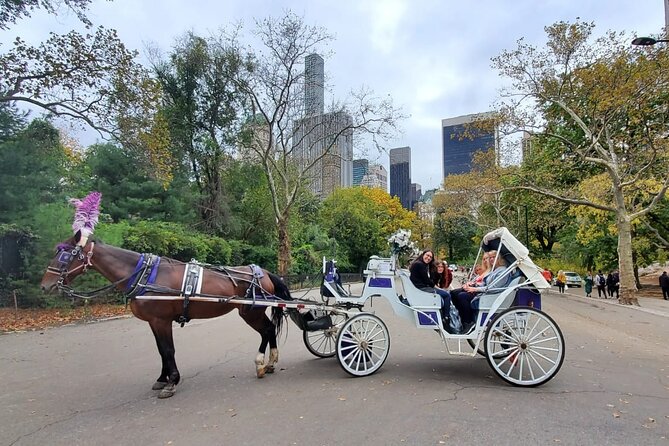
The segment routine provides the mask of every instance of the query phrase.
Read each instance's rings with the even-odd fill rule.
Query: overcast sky
[[[576,18],[595,22],[597,35],[609,29],[643,35],[659,33],[664,25],[664,0],[309,0],[284,1],[258,0],[189,1],[167,0],[96,0],[88,16],[94,24],[116,29],[127,47],[143,51],[149,41],[166,51],[170,50],[175,38],[190,30],[204,36],[214,33],[222,26],[241,20],[251,29],[253,19],[281,15],[288,9],[303,17],[309,25],[322,26],[336,37],[330,48],[334,54],[325,61],[326,78],[334,90],[326,94],[326,102],[344,98],[349,91],[366,85],[379,95],[389,94],[409,117],[403,124],[403,134],[388,144],[388,148],[410,146],[412,150],[411,181],[421,184],[424,191],[441,184],[441,119],[489,110],[496,98],[501,79],[490,66],[490,59],[505,49],[514,49],[519,38],[541,45],[545,40],[544,27],[560,20],[573,22]],[[61,32],[81,27],[74,17],[63,15],[57,17],[36,14],[0,34],[4,48],[17,34],[32,43],[43,40],[49,31]],[[388,158],[386,153],[378,155],[378,162],[388,167]],[[372,160],[377,153],[369,153]]]

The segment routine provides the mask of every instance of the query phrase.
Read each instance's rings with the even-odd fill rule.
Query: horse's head
[[[94,242],[83,239],[79,230],[75,236],[63,242],[59,243],[56,247],[56,254],[50,262],[41,281],[41,289],[48,294],[56,289],[68,284],[76,277],[85,272],[87,268],[91,265],[90,260]]]

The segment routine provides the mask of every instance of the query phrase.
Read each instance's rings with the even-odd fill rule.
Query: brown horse
[[[239,300],[245,299],[255,300],[257,296],[272,299],[291,300],[289,290],[279,277],[257,267],[206,267],[198,270],[189,264],[167,258],[141,254],[95,241],[88,241],[77,232],[75,236],[58,245],[56,256],[51,261],[41,282],[42,291],[50,292],[56,289],[68,290],[76,296],[68,285],[75,277],[84,273],[89,268],[96,270],[112,283],[108,288],[115,288],[126,293],[130,301],[131,310],[136,317],[149,323],[154,335],[162,361],[162,369],[153,389],[161,391],[159,397],[164,399],[173,395],[181,377],[176,365],[172,328],[173,322],[186,322],[190,319],[213,318],[237,309],[244,321],[261,335],[261,343],[255,360],[257,377],[261,378],[267,373],[272,373],[278,360],[277,338],[283,321],[283,310],[273,305],[271,321],[265,313],[266,306],[228,302],[232,299]],[[270,347],[269,359],[265,363],[265,352],[268,343]]]

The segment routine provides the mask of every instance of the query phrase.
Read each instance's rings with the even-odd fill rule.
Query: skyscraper
[[[324,111],[324,60],[319,54],[311,54],[305,57],[305,85],[304,89],[305,97],[305,116],[323,115]]]
[[[370,163],[368,159],[357,159],[353,161],[353,186],[364,186],[383,189],[386,192],[388,188],[387,184],[388,174],[384,166],[377,164]]]
[[[364,177],[368,172],[369,168],[369,161],[366,159],[357,159],[353,161],[353,180],[352,185],[356,186],[357,185],[361,185],[362,181]]]
[[[421,200],[422,196],[422,186],[419,184],[415,183],[411,183],[411,198],[410,209],[414,210],[413,209],[416,203],[417,203]]]
[[[338,188],[351,186],[353,182],[353,141],[352,120],[351,116],[341,111],[328,113],[324,113],[324,60],[319,54],[312,54],[305,57],[304,117],[296,121],[293,134],[294,152],[303,169],[308,168],[309,187],[313,193],[321,198],[325,198]]]
[[[390,150],[390,195],[398,197],[403,207],[409,210],[411,209],[411,171],[410,167],[411,161],[411,148],[407,146],[393,149]]]
[[[451,174],[460,174],[470,172],[473,153],[493,149],[497,152],[499,136],[497,126],[492,125],[492,114],[484,113],[482,114],[473,114],[442,120],[442,134],[443,174],[444,178]],[[476,122],[486,122],[487,116],[491,117],[488,122],[490,129],[481,129],[466,125]]]

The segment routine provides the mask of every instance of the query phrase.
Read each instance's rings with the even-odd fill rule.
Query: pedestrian
[[[616,299],[619,299],[620,279],[619,273],[616,269],[613,273],[613,281],[614,291],[616,295]]]
[[[614,279],[613,272],[609,272],[609,273],[606,278],[606,289],[609,297],[613,298],[613,294],[615,290],[615,281]]]
[[[659,284],[662,290],[664,300],[669,300],[669,276],[667,275],[667,271],[665,271],[660,275],[659,280]]]
[[[566,276],[563,270],[559,270],[556,279],[556,284],[558,287],[559,293],[564,293],[565,291],[566,280]]]
[[[606,283],[606,279],[601,270],[599,270],[597,275],[595,277],[595,285],[597,286],[598,294],[598,298],[602,298],[602,293],[605,299],[606,297],[606,291],[605,287]]]
[[[586,295],[586,297],[591,297],[591,294],[593,286],[594,279],[592,275],[592,273],[589,269],[585,278],[584,288]]]

